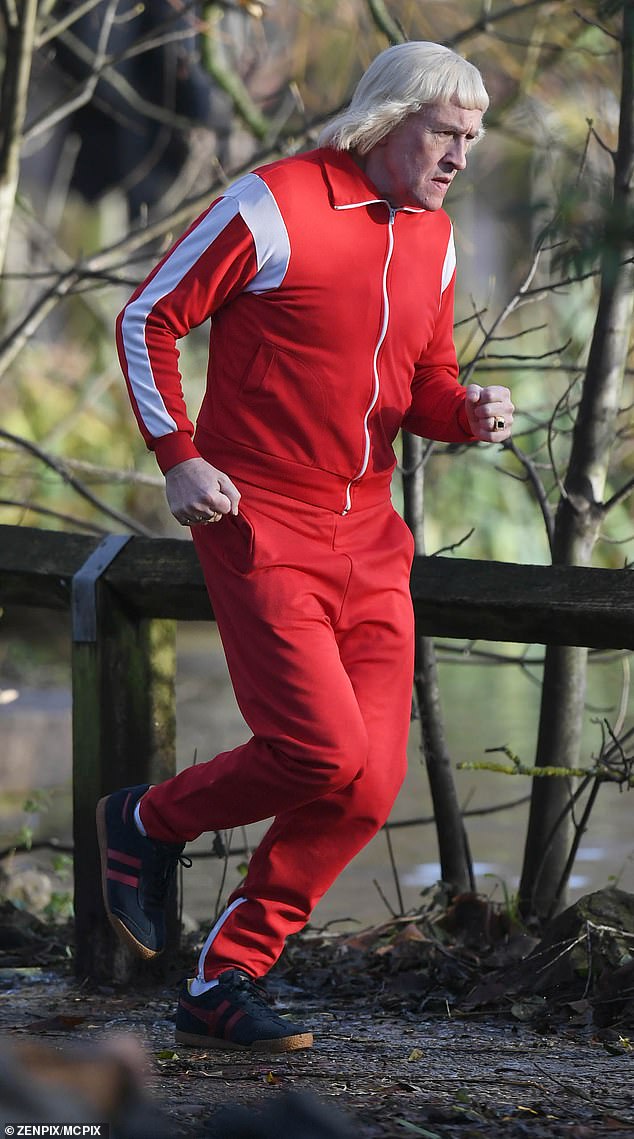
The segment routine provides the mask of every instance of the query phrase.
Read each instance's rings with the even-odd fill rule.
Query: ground
[[[153,1139],[186,1136],[214,1139],[389,1139],[409,1136],[446,1139],[486,1136],[490,1139],[600,1139],[613,1134],[620,1139],[634,1139],[634,1038],[631,934],[610,920],[597,921],[596,907],[579,912],[536,945],[507,928],[500,916],[476,905],[431,924],[428,915],[415,915],[346,939],[315,932],[294,942],[269,980],[272,997],[296,1019],[309,1020],[315,1032],[315,1048],[282,1057],[180,1048],[173,1044],[173,1021],[179,961],[160,980],[135,991],[77,983],[64,957],[64,938],[37,930],[37,941],[30,940],[30,964],[23,963],[30,935],[5,948],[0,970],[0,1027],[8,1055],[21,1048],[32,1078],[46,1079],[49,1055],[69,1060],[69,1073],[55,1068],[53,1083],[76,1080],[81,1064],[96,1058],[105,1066],[104,1040],[114,1032],[127,1049],[132,1036],[142,1047],[133,1051],[124,1117],[110,1139]],[[491,919],[496,918],[495,946],[482,953],[484,921],[491,936]],[[618,959],[608,975],[598,955],[616,952]],[[135,1075],[141,1051],[148,1060],[148,1072]],[[238,1105],[249,1110],[246,1116],[223,1110]],[[600,930],[599,943],[587,936],[589,928]],[[592,977],[580,965],[590,962]],[[102,1066],[99,1087],[106,1085]]]

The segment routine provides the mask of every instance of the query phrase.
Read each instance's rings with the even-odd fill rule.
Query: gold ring
[[[494,430],[497,431],[503,430],[505,427],[505,419],[502,417],[494,417]]]

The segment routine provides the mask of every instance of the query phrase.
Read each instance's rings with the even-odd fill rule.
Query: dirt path
[[[48,1122],[49,1098],[63,1093],[53,1118],[69,1122],[68,1111],[115,1122],[107,1139],[405,1139],[409,1135],[432,1139],[607,1139],[634,1139],[634,896],[614,888],[588,895],[554,919],[538,939],[508,923],[508,915],[474,895],[459,897],[448,909],[435,902],[426,910],[346,937],[315,930],[292,940],[267,982],[271,998],[294,1018],[312,1024],[315,1048],[284,1056],[182,1048],[173,1042],[176,992],[195,955],[200,937],[192,934],[177,961],[156,961],[142,983],[121,988],[80,984],[72,977],[71,927],[46,926],[5,902],[0,908],[0,1137],[19,1121]]]
[[[620,1030],[602,1035],[561,1023],[538,1032],[507,1013],[463,1015],[444,1006],[437,987],[430,1002],[410,973],[399,971],[397,984],[359,969],[353,960],[343,964],[330,949],[295,948],[290,965],[272,980],[277,1001],[313,1023],[316,1040],[314,1049],[281,1057],[175,1048],[173,1041],[174,987],[151,987],[135,994],[79,986],[61,966],[31,970],[10,965],[0,969],[0,1032],[7,1048],[29,1042],[68,1056],[71,1071],[79,1056],[95,1054],[109,1033],[121,1033],[139,1040],[149,1061],[140,1114],[138,1101],[134,1119],[156,1110],[154,1123],[147,1114],[146,1130],[122,1130],[123,1139],[193,1136],[221,1139],[276,1135],[280,1139],[318,1139],[346,1134],[359,1139],[405,1139],[409,1135],[438,1139],[453,1137],[606,1139],[634,1139],[634,1052]],[[287,1106],[291,1121],[284,1131],[234,1131],[218,1112],[228,1105],[246,1105],[252,1122],[280,1108],[289,1092],[313,1096],[325,1106],[327,1131],[293,1126],[293,1104]],[[295,982],[299,966],[308,980],[303,992]],[[37,1078],[46,1066],[37,1063],[30,1076]],[[0,1136],[4,1105],[0,1099]]]

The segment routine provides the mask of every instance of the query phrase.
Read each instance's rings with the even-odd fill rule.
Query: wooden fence
[[[118,945],[105,919],[101,902],[94,815],[97,798],[118,786],[162,780],[175,772],[174,621],[214,619],[191,541],[110,535],[106,538],[0,525],[0,604],[68,610],[71,614],[73,714],[73,807],[76,949],[76,973],[81,976],[128,978],[134,968],[126,951]],[[431,636],[517,642],[634,649],[634,579],[629,571],[527,565],[438,557],[416,557],[412,571],[411,589],[418,631]]]

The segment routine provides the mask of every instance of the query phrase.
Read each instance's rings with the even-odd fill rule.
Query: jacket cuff
[[[458,426],[464,433],[468,440],[473,441],[477,441],[477,436],[474,435],[470,426],[466,411],[466,401],[463,400],[458,410],[457,418]]]
[[[154,440],[152,444],[160,470],[165,474],[173,467],[186,460],[201,457],[189,433],[184,431],[176,431]]]

